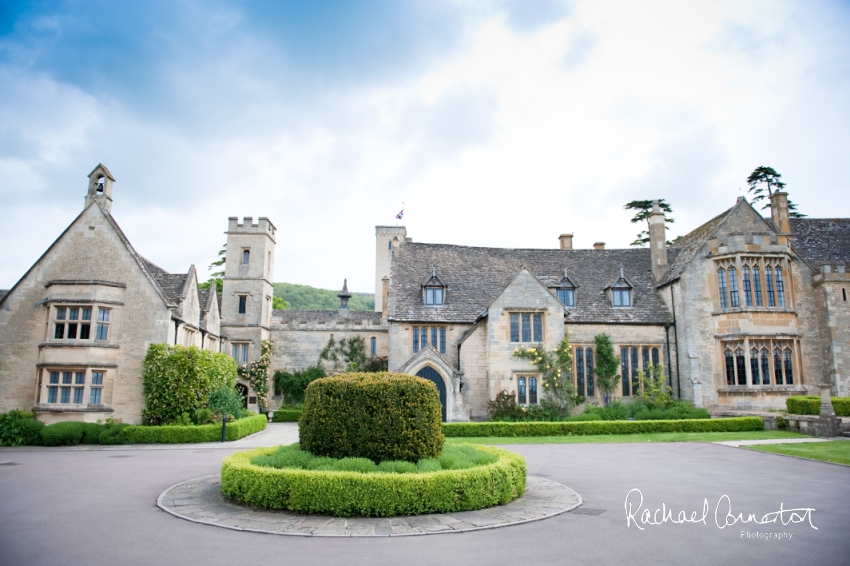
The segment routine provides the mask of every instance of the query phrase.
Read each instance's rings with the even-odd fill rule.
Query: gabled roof
[[[12,288],[0,296],[0,306],[4,302],[5,298],[12,292],[57,244],[90,207],[94,206],[102,213],[143,273],[148,279],[155,290],[167,307],[173,307],[179,305],[179,295],[182,288],[175,295],[173,288],[182,277],[181,285],[185,283],[186,275],[176,275],[168,274],[165,270],[139,255],[110,213],[102,208],[98,202],[94,201],[83,210],[65,229]],[[169,289],[167,293],[165,288]]]
[[[763,222],[765,230],[776,231],[771,222],[761,216],[744,197],[739,197],[736,204],[679,239],[673,245],[668,248],[668,259],[669,269],[663,280],[659,282],[658,287],[666,285],[678,279],[688,264],[692,261],[707,242],[712,238],[727,219],[737,210],[741,207],[747,207]]]
[[[824,219],[798,218],[790,218],[791,233],[790,237],[792,249],[804,259],[814,270],[823,265],[850,265],[850,219],[846,218]]]
[[[388,314],[390,320],[416,322],[472,323],[498,296],[524,265],[546,287],[556,287],[566,266],[571,279],[579,289],[576,294],[576,307],[568,310],[566,322],[582,322],[662,324],[672,321],[670,313],[656,292],[651,275],[650,249],[599,250],[519,249],[487,248],[407,242],[398,248],[393,259]],[[432,271],[432,265],[440,265],[440,273],[450,282],[443,307],[426,307],[422,301],[421,284]],[[619,277],[621,264],[635,288],[633,308],[614,308],[603,288],[614,278]]]
[[[107,167],[100,163],[89,173],[88,177],[91,177],[94,173],[100,169],[106,177],[115,182],[116,180]]]
[[[9,290],[0,290],[0,302],[2,302],[2,301],[9,292]]]

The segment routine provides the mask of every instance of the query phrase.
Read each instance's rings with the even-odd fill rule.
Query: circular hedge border
[[[273,452],[277,447],[261,448],[232,454],[223,460],[221,475],[221,492],[232,500],[263,509],[286,509],[294,512],[331,514],[337,516],[387,516],[441,513],[481,509],[510,502],[524,494],[527,470],[525,460],[517,454],[490,446],[475,446],[476,449],[496,455],[499,459],[493,463],[466,469],[404,474],[384,473],[367,473],[270,468],[252,464],[250,459]]]

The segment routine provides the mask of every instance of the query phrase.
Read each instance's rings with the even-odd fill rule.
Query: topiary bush
[[[316,455],[338,458],[363,457],[378,463],[385,460],[401,460],[412,462],[427,458],[435,458],[440,455],[444,440],[441,428],[441,406],[436,386],[428,380],[406,374],[388,373],[348,373],[314,381],[307,387],[303,414],[299,421],[299,435],[301,448]]]
[[[245,398],[234,388],[219,388],[211,394],[209,400],[209,408],[213,414],[213,418],[220,420],[222,414],[226,414],[237,419],[243,418],[248,415],[248,411],[244,408]]]
[[[265,448],[235,453],[225,458],[222,465],[221,492],[231,499],[263,509],[288,509],[295,512],[332,514],[338,516],[388,516],[439,513],[479,509],[509,502],[524,494],[527,470],[525,460],[519,455],[491,446],[461,447],[468,454],[457,456],[457,462],[479,460],[485,463],[454,469],[441,469],[439,460],[425,459],[417,465],[407,462],[383,462],[375,468],[371,460],[318,458],[300,450],[289,450],[302,456],[293,455],[285,468],[270,467],[257,464],[283,449]],[[335,466],[350,466],[353,471],[336,471]],[[301,465],[292,465],[298,457]]]
[[[303,412],[303,408],[295,408],[283,407],[274,411],[272,422],[298,422]]]
[[[216,442],[220,441],[221,433],[221,423],[207,425],[171,426],[128,426],[122,431],[128,443],[183,443]],[[226,441],[237,440],[246,436],[265,429],[268,419],[263,415],[253,415],[226,424]]]

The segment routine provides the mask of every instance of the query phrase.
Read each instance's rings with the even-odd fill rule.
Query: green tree
[[[629,221],[636,223],[647,221],[652,211],[653,205],[653,200],[633,200],[624,205],[624,210],[632,210],[636,211],[635,216]],[[650,239],[648,230],[644,230],[639,233],[635,241],[630,244],[632,246],[644,246],[649,243]],[[658,199],[660,209],[667,214],[671,214],[673,211],[670,205],[663,199]],[[671,224],[675,222],[675,219],[665,215],[665,222]],[[668,241],[669,246],[672,243]]]
[[[286,310],[290,308],[290,303],[281,297],[277,296],[273,296],[273,310]]]
[[[766,201],[762,209],[763,210],[771,208],[770,196],[776,192],[784,190],[786,184],[781,181],[781,174],[771,167],[761,166],[755,169],[746,180],[749,186],[748,192],[751,196],[751,201],[753,205],[762,200]],[[789,217],[800,218],[807,216],[797,211],[797,205],[788,198]]]
[[[336,342],[332,336],[331,336],[327,344],[320,354],[319,361],[325,360],[332,362],[334,371],[356,372],[362,370],[366,363],[365,342],[362,337],[344,338]]]
[[[596,385],[604,395],[605,404],[607,405],[609,401],[609,397],[619,383],[620,377],[617,372],[619,367],[619,361],[615,354],[612,344],[608,335],[604,333],[595,336],[596,350],[596,365],[594,369],[596,376]]]
[[[341,292],[337,290],[320,289],[307,285],[300,285],[288,283],[274,283],[274,294],[288,301],[292,310],[335,310],[339,308],[340,300],[337,295]],[[374,293],[352,293],[348,306],[350,311],[374,311]]]

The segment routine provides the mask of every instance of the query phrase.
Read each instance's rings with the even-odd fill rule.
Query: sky
[[[225,240],[228,217],[267,217],[278,227],[274,280],[337,289],[346,277],[351,291],[374,292],[375,225],[396,225],[395,215],[404,207],[403,223],[413,241],[510,248],[557,248],[560,233],[574,233],[574,248],[627,247],[642,229],[622,206],[630,200],[664,198],[674,207],[668,237],[681,236],[734,204],[747,191],[746,178],[758,165],[776,168],[800,211],[812,217],[850,217],[849,183],[842,176],[850,147],[850,3],[822,1],[443,0],[260,1],[1,1],[0,17],[0,289],[11,287],[82,210],[89,172],[101,162],[115,175],[113,215],[140,254],[172,272],[184,272],[194,263],[203,279]]]

